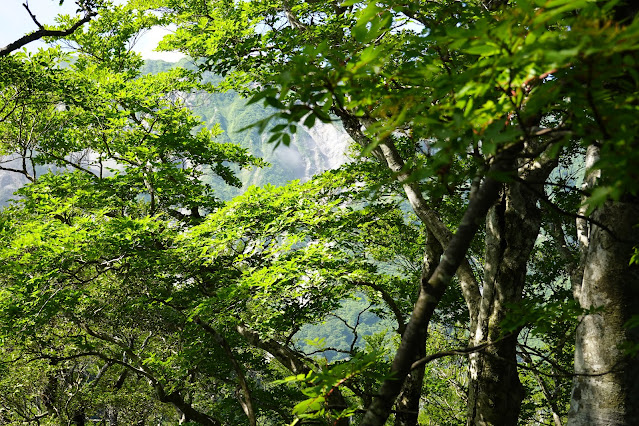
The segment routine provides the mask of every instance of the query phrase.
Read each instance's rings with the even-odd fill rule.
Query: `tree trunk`
[[[479,226],[479,221],[483,220],[498,195],[501,184],[487,176],[479,190],[472,196],[455,235],[447,246],[435,271],[428,281],[422,280],[420,293],[414,309],[392,363],[390,373],[391,377],[385,380],[367,410],[360,426],[381,426],[385,424],[397,395],[400,393],[403,382],[409,373],[414,359],[419,350],[419,345],[427,334],[427,328],[433,313],[457,269],[464,259]],[[491,172],[508,170],[513,161],[509,155],[504,155],[503,158],[498,158],[491,168]],[[512,151],[519,147],[515,146]]]
[[[225,337],[198,316],[195,316],[193,321],[202,327],[206,332],[210,334],[221,347],[227,355],[229,361],[233,367],[238,379],[238,392],[236,392],[237,398],[241,406],[249,421],[250,426],[257,426],[257,417],[252,398],[250,388],[243,369],[239,362],[237,360],[229,344]]]
[[[629,328],[625,326],[627,321],[639,315],[639,265],[630,263],[631,254],[639,244],[639,197],[626,194],[619,201],[607,203],[593,212],[591,216],[594,221],[577,220],[578,238],[581,251],[580,266],[572,277],[573,292],[576,300],[583,309],[599,309],[582,316],[576,331],[574,377],[568,421],[568,426],[591,425],[636,425],[639,418],[639,356],[624,353],[624,347],[639,345],[639,327]],[[618,26],[630,24],[637,16],[639,9],[636,1],[622,0],[613,6],[613,18]],[[584,188],[592,188],[601,175],[601,170],[593,169],[599,156],[599,144],[588,146],[585,161],[587,172]],[[586,207],[582,207],[579,212],[583,214]],[[631,79],[626,72],[625,78]]]
[[[541,216],[536,204],[536,198],[526,190],[521,183],[515,183],[508,186],[499,202],[489,212],[486,222],[486,258],[481,306],[473,346],[488,342],[493,343],[484,350],[470,355],[470,374],[468,411],[467,424],[472,425],[516,425],[524,392],[518,376],[516,353],[517,335],[504,339],[500,324],[508,313],[509,305],[520,301],[526,278],[526,265],[540,228]]]
[[[407,376],[396,404],[395,426],[416,426],[418,423],[419,410],[426,364],[424,364],[412,370]],[[423,350],[416,360],[421,358],[426,355]]]
[[[635,196],[618,202],[610,202],[595,211],[590,217],[609,229],[607,230],[591,222],[586,246],[582,281],[573,284],[575,297],[583,309],[597,308],[599,310],[583,315],[577,328],[575,354],[575,371],[568,424],[573,426],[586,425],[635,425],[639,416],[639,358],[624,355],[624,345],[639,343],[639,329],[629,329],[623,326],[630,318],[639,314],[639,265],[628,265],[633,248],[639,245],[639,229],[635,226],[639,221],[639,201]]]
[[[400,393],[397,399],[395,421],[395,426],[416,426],[418,423],[419,410],[426,364],[423,364],[418,367],[410,371],[405,380]],[[442,247],[432,233],[428,231],[426,250],[422,267],[422,273],[421,278],[423,282],[427,282],[432,275],[438,264],[443,251]],[[418,344],[419,350],[414,361],[421,359],[426,355],[426,336],[424,333],[424,340]]]
[[[535,163],[523,163],[518,172],[523,180],[506,185],[498,202],[491,209],[486,217],[485,262],[481,300],[476,328],[471,330],[471,347],[490,342],[484,351],[474,353],[469,356],[469,393],[467,417],[467,425],[516,425],[525,391],[519,380],[517,365],[517,334],[505,338],[500,325],[507,315],[510,305],[521,301],[526,279],[528,261],[541,227],[542,215],[538,203],[543,193],[543,183],[556,166],[555,158],[542,154]]]

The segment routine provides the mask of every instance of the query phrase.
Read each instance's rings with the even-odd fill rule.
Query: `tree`
[[[371,404],[363,424],[383,424],[409,368],[423,344],[423,332],[456,267],[470,315],[469,337],[472,344],[487,343],[487,349],[472,355],[468,423],[515,424],[522,396],[516,369],[516,334],[506,337],[500,325],[513,304],[520,302],[527,276],[526,266],[542,223],[542,208],[560,209],[548,195],[548,185],[563,185],[562,181],[548,180],[558,162],[589,145],[604,146],[607,153],[595,166],[612,174],[585,200],[591,211],[610,197],[616,201],[636,193],[631,177],[636,135],[623,122],[630,119],[636,85],[635,55],[636,22],[627,20],[622,26],[613,25],[613,14],[622,10],[613,3],[570,2],[519,2],[504,11],[501,2],[403,2],[347,3],[258,2],[168,3],[179,16],[180,29],[166,43],[202,60],[202,68],[229,75],[229,81],[281,110],[277,117],[289,121],[289,132],[301,121],[308,125],[337,117],[355,141],[393,172],[417,215],[447,251],[439,268],[424,286],[396,356],[395,375],[380,389],[380,398]],[[452,240],[434,206],[441,197],[450,197],[466,185],[471,188],[466,215]],[[488,212],[483,281],[479,283],[464,257],[480,219]],[[624,265],[636,240],[633,236],[617,258]],[[278,127],[272,139],[288,143],[287,126]],[[598,103],[605,104],[614,117],[604,114]],[[614,77],[616,84],[607,85],[602,76]],[[590,221],[611,230],[593,216]],[[577,205],[563,213],[575,215]],[[580,301],[583,309],[590,309],[589,302]],[[632,227],[630,219],[620,221]],[[619,309],[614,303],[606,309]]]
[[[410,286],[417,251],[380,250],[381,227],[373,239],[367,231],[375,221],[393,230],[383,242],[418,238],[391,196],[372,205],[360,205],[363,178],[353,178],[357,171],[333,174],[305,185],[255,190],[225,205],[201,178],[207,172],[238,185],[230,165],[259,166],[264,164],[234,145],[214,142],[215,130],[194,130],[200,124],[184,106],[183,97],[199,88],[188,71],[178,69],[155,75],[140,76],[141,59],[127,49],[128,40],[157,20],[129,6],[105,10],[89,27],[66,38],[78,56],[69,64],[59,49],[13,55],[1,64],[13,78],[4,82],[6,114],[0,126],[5,170],[23,175],[30,183],[19,191],[16,203],[1,212],[2,258],[2,291],[0,318],[3,334],[4,389],[21,389],[20,381],[27,373],[35,379],[30,387],[2,400],[5,420],[82,423],[98,418],[106,422],[191,421],[201,424],[289,422],[296,402],[300,416],[311,406],[290,380],[276,386],[269,383],[290,374],[306,376],[299,387],[329,390],[327,418],[342,425],[352,413],[346,400],[365,398],[373,385],[359,375],[383,361],[375,348],[341,347],[355,362],[326,366],[297,351],[291,336],[306,323],[320,321],[344,299],[364,290],[381,305],[386,303],[401,329],[413,295]],[[378,272],[375,262],[389,267],[400,257],[413,268],[410,273]],[[125,398],[138,401],[145,410],[131,414]],[[347,384],[340,377],[345,371],[351,376]],[[357,338],[358,323],[350,327]],[[280,409],[284,399],[290,410]]]
[[[540,419],[562,423],[567,402],[562,375],[575,377],[571,422],[632,422],[635,332],[636,299],[636,264],[629,265],[636,245],[636,129],[628,124],[635,114],[637,22],[618,17],[625,4],[555,1],[543,3],[467,2],[144,2],[101,10],[100,16],[64,39],[78,56],[72,64],[59,65],[65,56],[57,49],[2,57],[2,154],[9,157],[2,167],[31,180],[12,207],[0,213],[1,257],[0,325],[3,329],[4,389],[12,389],[22,376],[35,378],[25,392],[3,397],[3,421],[54,419],[81,425],[92,417],[107,421],[190,421],[202,424],[258,424],[315,421],[333,424],[384,424],[392,414],[397,425],[417,424],[426,374],[437,375],[430,362],[452,356],[468,356],[468,386],[453,403],[465,407],[468,424],[512,424]],[[138,30],[175,18],[179,29],[167,40],[197,58],[201,68],[225,75],[221,88],[233,88],[275,107],[272,142],[287,143],[299,124],[339,120],[364,155],[357,163],[302,184],[254,189],[225,204],[202,178],[207,172],[237,186],[234,168],[264,165],[235,145],[217,143],[184,106],[184,96],[205,87],[187,70],[140,76],[141,59],[129,50]],[[301,352],[294,339],[298,329],[334,316],[343,300],[364,295],[372,304],[344,323],[353,336],[350,343]],[[362,316],[368,308],[397,323],[398,347],[388,346],[389,335],[368,337],[366,346],[358,345]],[[443,348],[431,339],[435,330],[456,328],[466,344]],[[121,394],[134,395],[149,411],[136,416],[122,407]],[[575,374],[566,365],[571,327],[577,327]],[[329,361],[317,356],[330,350],[350,357]],[[574,175],[586,157],[584,186]],[[567,277],[575,290],[576,302],[568,300]],[[150,14],[144,4],[167,7]],[[525,401],[524,386],[538,391]],[[256,124],[264,131],[270,118]],[[410,204],[416,218],[403,211]]]
[[[162,257],[151,256],[143,262],[139,254],[149,243],[154,248],[178,229],[175,220],[185,223],[198,219],[200,209],[211,209],[219,204],[210,186],[199,182],[205,165],[230,184],[237,184],[228,162],[246,166],[263,164],[237,147],[212,142],[213,131],[192,132],[199,123],[182,104],[181,96],[197,87],[186,72],[178,70],[155,76],[140,77],[138,69],[142,62],[138,55],[126,51],[123,42],[158,20],[128,6],[107,10],[86,31],[76,32],[71,40],[78,43],[80,55],[74,63],[61,68],[59,60],[66,58],[56,49],[29,56],[18,54],[3,60],[2,66],[13,79],[4,80],[5,112],[1,126],[4,158],[18,166],[2,168],[22,174],[33,183],[22,191],[22,206],[3,212],[3,237],[12,242],[3,254],[3,323],[6,357],[28,368],[48,360],[51,377],[43,382],[45,398],[38,397],[34,416],[19,415],[28,422],[50,414],[82,425],[96,408],[88,396],[102,377],[112,377],[112,370],[125,368],[115,375],[112,392],[131,387],[126,375],[147,379],[159,401],[173,404],[187,418],[214,425],[216,421],[198,411],[180,389],[162,369],[144,356],[180,343],[162,332],[172,330],[170,321],[176,319],[174,313],[154,324],[154,312],[139,310],[140,295],[126,286],[136,281],[135,274],[127,275],[128,268],[140,272]],[[105,302],[110,299],[122,303],[121,311]],[[57,388],[69,394],[69,400],[59,400]],[[75,411],[64,413],[61,407],[76,407]],[[141,262],[126,263],[131,255]],[[38,395],[24,395],[27,402]],[[23,333],[13,337],[14,330],[21,329]],[[78,389],[63,388],[70,383]],[[179,330],[188,333],[188,324]]]

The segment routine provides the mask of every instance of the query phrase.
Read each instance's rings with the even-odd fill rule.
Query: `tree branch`
[[[439,243],[443,247],[447,246],[453,237],[452,233],[435,212],[429,206],[423,196],[418,183],[411,179],[411,171],[405,169],[405,163],[392,141],[387,139],[375,147],[372,151],[372,155],[379,161],[387,166],[395,175],[397,180],[402,186],[411,206],[424,225],[432,232]],[[467,259],[463,259],[457,272],[464,297],[471,319],[471,329],[473,329],[477,318],[480,296],[479,286],[472,269]],[[373,142],[362,130],[362,121],[344,109],[334,109],[333,111],[342,121],[344,128],[351,138],[363,148],[369,147]]]
[[[26,45],[32,42],[40,39],[44,37],[62,37],[67,36],[73,33],[84,24],[90,21],[93,17],[97,15],[97,12],[93,11],[87,11],[84,17],[68,28],[63,30],[51,30],[47,29],[40,24],[39,23],[25,4],[25,6],[39,29],[22,37],[15,41],[1,48],[0,49],[0,57],[4,57]]]
[[[513,169],[516,157],[521,149],[521,143],[516,143],[504,150],[495,160],[483,184],[469,203],[457,231],[446,248],[437,267],[429,280],[422,283],[421,291],[403,337],[392,364],[389,378],[384,381],[377,395],[369,406],[360,426],[380,426],[384,425],[397,396],[419,350],[419,342],[423,340],[427,327],[436,308],[457,269],[465,258],[470,244],[487,213],[497,198],[502,184],[491,177],[495,172],[497,175]]]
[[[415,369],[432,361],[445,357],[457,355],[467,355],[471,353],[479,352],[495,342],[487,342],[476,346],[465,348],[461,348],[448,351],[444,351],[433,354],[422,358],[412,364],[410,368]]]
[[[240,387],[242,391],[243,398],[238,398],[247,417],[251,426],[256,426],[257,422],[257,418],[252,401],[251,392],[243,370],[232,351],[226,339],[211,326],[198,316],[193,317],[193,321],[214,338],[217,343],[222,347],[233,367],[237,375]]]
[[[295,375],[300,374],[306,374],[312,369],[304,362],[306,361],[301,354],[298,354],[288,347],[283,345],[272,339],[262,339],[257,332],[251,330],[244,325],[239,325],[235,327],[239,334],[243,336],[250,345],[264,350],[270,354]]]
[[[379,292],[382,298],[392,312],[398,324],[398,332],[400,335],[404,332],[406,325],[405,325],[403,313],[395,301],[382,287],[375,283],[369,282],[358,281],[353,283],[353,285],[370,287],[372,289]]]

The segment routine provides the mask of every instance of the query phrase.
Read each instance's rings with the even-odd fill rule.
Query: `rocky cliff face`
[[[304,164],[304,175],[298,178],[304,181],[309,179],[314,175],[332,169],[338,168],[348,160],[346,153],[350,142],[350,138],[343,129],[333,124],[317,123],[313,128],[307,129],[303,132],[298,131],[295,141],[296,146],[298,146],[307,154],[302,156],[302,160]]]
[[[289,146],[281,145],[277,146],[267,143],[270,136],[267,132],[261,135],[254,131],[249,135],[235,134],[230,128],[225,135],[231,142],[237,143],[246,148],[253,154],[262,158],[271,165],[260,169],[243,170],[237,172],[244,186],[240,189],[226,187],[217,179],[210,180],[222,199],[229,199],[239,194],[252,185],[262,186],[267,184],[278,185],[284,185],[293,180],[307,181],[315,175],[331,169],[337,168],[348,161],[347,151],[350,143],[350,138],[342,128],[332,124],[318,123],[311,129],[299,127]]]
[[[307,181],[315,175],[331,169],[338,168],[348,160],[346,153],[351,139],[343,130],[332,124],[318,123],[311,129],[300,127],[292,140],[290,146],[281,145],[276,148],[266,145],[267,135],[262,136],[266,158],[275,167],[281,169],[281,175],[287,180],[296,180]],[[254,180],[256,184],[282,184],[286,182],[271,182],[267,174],[260,179]]]

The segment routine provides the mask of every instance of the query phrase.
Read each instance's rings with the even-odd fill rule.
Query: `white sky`
[[[4,46],[16,40],[22,36],[37,29],[23,5],[27,0],[0,0],[0,46]],[[42,25],[53,24],[55,16],[60,13],[67,14],[75,14],[76,7],[74,0],[66,0],[61,7],[58,0],[28,0],[28,7]],[[142,54],[145,59],[160,59],[173,62],[179,60],[183,55],[176,52],[154,52],[155,47],[168,30],[160,28],[154,28],[145,34],[137,43],[134,50]],[[25,47],[29,50],[35,50],[46,45],[41,42],[32,42]],[[114,0],[115,4],[122,4],[126,0]]]

